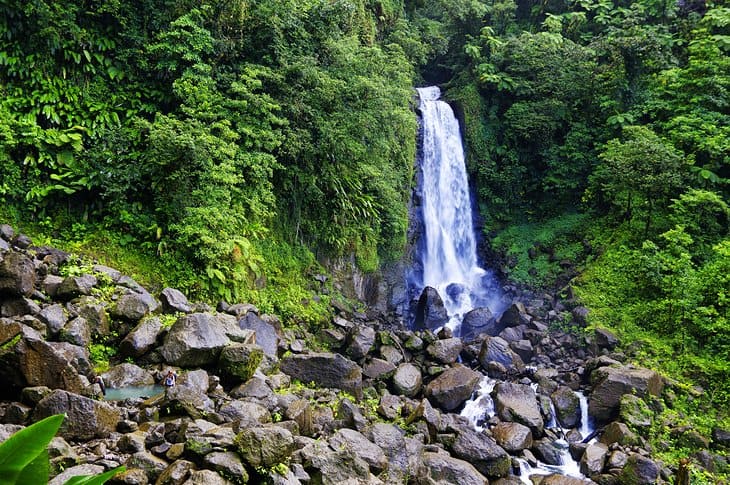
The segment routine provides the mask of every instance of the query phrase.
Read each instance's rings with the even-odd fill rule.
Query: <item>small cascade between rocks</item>
[[[474,308],[484,307],[496,312],[500,304],[493,276],[479,265],[477,255],[470,195],[461,134],[458,122],[450,105],[440,100],[441,90],[436,86],[417,89],[420,100],[421,124],[421,139],[418,198],[420,202],[421,231],[416,260],[418,269],[410,279],[409,286],[415,287],[413,293],[420,294],[425,288],[432,287],[443,301],[447,316],[436,326],[448,326],[457,336],[464,315]]]
[[[516,459],[519,464],[519,477],[522,482],[529,485],[533,483],[529,477],[533,475],[541,475],[558,474],[578,478],[586,478],[581,472],[579,464],[570,454],[568,442],[565,438],[573,429],[561,427],[557,419],[554,407],[551,402],[551,414],[546,421],[545,429],[551,429],[564,438],[554,440],[553,445],[558,448],[561,465],[552,465],[544,463],[538,461],[532,464],[527,459],[520,457]],[[481,431],[487,428],[484,424],[495,415],[494,403],[490,395],[496,383],[494,379],[485,376],[480,383],[480,387],[474,394],[470,400],[466,402],[460,415],[468,419],[476,431]],[[593,434],[594,428],[588,413],[587,398],[582,392],[576,392],[580,405],[580,427],[576,430],[580,433],[582,440]]]

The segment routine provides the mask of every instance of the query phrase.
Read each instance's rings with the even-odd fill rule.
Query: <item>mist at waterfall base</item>
[[[465,314],[473,309],[483,307],[494,313],[500,312],[503,308],[499,286],[491,273],[480,266],[477,255],[471,197],[466,170],[464,151],[458,121],[450,105],[440,99],[441,93],[438,87],[417,88],[420,101],[421,122],[419,150],[418,185],[414,203],[418,207],[420,222],[414,267],[407,279],[411,301],[418,298],[424,288],[431,287],[437,290],[444,303],[448,316],[447,326],[458,336],[461,323]]]

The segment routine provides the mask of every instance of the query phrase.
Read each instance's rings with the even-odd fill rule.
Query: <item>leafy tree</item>
[[[645,126],[624,127],[624,140],[614,139],[609,141],[600,156],[602,162],[592,176],[591,181],[594,191],[600,194],[613,206],[621,212],[621,217],[627,220],[632,220],[637,209],[643,213],[645,222],[644,235],[648,234],[654,209],[668,202],[670,196],[684,186],[686,165],[681,154]]]

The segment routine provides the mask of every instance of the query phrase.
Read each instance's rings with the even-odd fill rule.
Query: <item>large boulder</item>
[[[46,324],[49,336],[55,337],[68,321],[68,316],[62,304],[54,304],[44,307],[38,315],[38,317],[42,322]]]
[[[296,447],[292,433],[282,427],[274,425],[267,425],[265,426],[245,428],[236,436],[235,443],[238,452],[243,459],[252,467],[271,467],[287,460]]]
[[[370,469],[373,473],[378,474],[386,469],[388,465],[388,460],[382,449],[370,441],[361,433],[355,430],[345,428],[338,430],[335,434],[329,441],[330,445],[336,449],[344,449],[361,458],[369,465]]]
[[[316,483],[332,485],[340,483],[365,484],[374,484],[382,482],[371,479],[368,463],[359,456],[346,448],[333,449],[324,443],[314,442],[304,447],[300,452],[304,468],[311,478],[311,483]]]
[[[515,453],[531,448],[533,443],[532,433],[530,428],[519,423],[509,422],[499,422],[492,430],[492,434],[498,445],[507,451]]]
[[[521,324],[526,315],[526,308],[522,302],[517,302],[508,307],[499,318],[499,324],[505,327],[513,327]]]
[[[76,306],[74,305],[79,316],[85,319],[93,337],[103,337],[109,335],[110,331],[109,316],[108,318],[106,305],[98,301],[92,297],[82,297]]]
[[[69,276],[65,278],[57,289],[55,295],[56,298],[66,301],[82,296],[87,296],[91,294],[91,290],[97,285],[98,281],[96,277],[90,274],[85,274],[78,276]]]
[[[586,449],[580,461],[580,471],[584,474],[590,476],[601,473],[605,464],[608,453],[608,447],[603,443],[590,443]]]
[[[221,352],[218,364],[221,371],[224,376],[239,380],[244,382],[252,378],[256,370],[263,360],[264,351],[259,345],[253,344],[234,343],[223,348]]]
[[[633,394],[640,397],[644,397],[648,394],[659,396],[664,388],[664,381],[660,375],[652,370],[644,368],[636,368],[625,366],[604,366],[593,371],[591,375],[593,386],[589,403],[589,414],[600,422],[607,422],[618,417],[621,399],[624,394]]]
[[[386,423],[375,423],[365,431],[365,435],[384,452],[388,459],[389,466],[388,471],[389,476],[394,477],[403,477],[409,473],[409,458],[406,446],[407,441],[402,430],[398,427],[394,425]],[[404,484],[404,481],[399,482]]]
[[[461,337],[465,340],[470,340],[482,334],[492,336],[496,336],[504,329],[503,325],[498,324],[496,319],[488,307],[479,307],[467,312],[464,316],[460,330]]]
[[[65,389],[72,392],[80,393],[84,387],[78,370],[65,354],[56,351],[53,344],[42,339],[38,332],[27,326],[11,321],[0,320],[0,394],[19,390],[29,386],[46,386],[53,389]]]
[[[435,329],[444,325],[449,319],[443,300],[435,288],[428,286],[424,288],[418,301],[414,323],[414,330],[420,330]]]
[[[156,306],[157,302],[150,299],[147,295],[131,291],[121,296],[117,301],[112,311],[113,315],[116,317],[131,321],[137,321],[141,319],[149,313],[151,313]]]
[[[207,313],[193,313],[179,318],[171,327],[160,350],[163,357],[169,364],[184,367],[192,367],[209,365],[217,363],[220,353],[225,346],[229,345],[231,341],[227,334],[223,320],[226,315],[214,315]]]
[[[450,338],[446,339],[436,340],[427,347],[426,351],[429,356],[438,363],[449,364],[456,362],[463,348],[463,342],[461,338]]]
[[[487,336],[483,341],[478,358],[483,369],[488,370],[491,363],[495,363],[500,364],[508,370],[516,372],[524,370],[524,363],[518,354],[515,353],[509,346],[508,342],[500,337],[493,337]]]
[[[420,370],[414,365],[410,363],[404,363],[399,366],[393,376],[393,389],[396,394],[408,397],[415,397],[421,389],[422,383],[422,376]]]
[[[470,463],[481,473],[491,478],[504,477],[508,475],[511,467],[511,458],[504,449],[499,446],[493,438],[483,433],[470,428],[462,428],[459,432],[451,447],[453,455]]]
[[[441,374],[427,385],[425,393],[428,398],[437,406],[446,411],[452,411],[456,409],[466,401],[478,387],[479,383],[482,379],[482,375],[475,371],[457,363],[454,367],[448,369]]]
[[[66,323],[67,324],[59,331],[59,339],[82,347],[88,347],[91,342],[91,330],[86,319],[82,317],[78,317]]]
[[[573,428],[579,425],[581,417],[580,404],[580,399],[573,390],[566,386],[561,386],[550,395],[553,404],[557,415],[556,418],[561,427],[566,428]]]
[[[619,477],[619,483],[629,485],[647,485],[656,483],[659,476],[659,468],[656,463],[649,458],[638,454],[631,454],[628,458],[626,463]]]
[[[119,348],[121,355],[135,358],[140,357],[153,349],[162,330],[162,321],[157,317],[150,317],[142,320],[138,324],[121,342]]]
[[[356,363],[338,354],[328,353],[310,353],[312,354],[291,355],[282,359],[280,363],[280,370],[293,378],[306,383],[313,382],[319,386],[344,390],[360,396],[362,389],[362,370]]]
[[[34,290],[36,279],[35,267],[31,258],[19,252],[9,252],[0,262],[0,294],[12,296],[31,296]]]
[[[428,483],[470,485],[483,485],[489,483],[487,479],[470,463],[450,456],[444,453],[425,452],[422,456],[422,462],[428,471],[428,475],[432,482],[425,482]]]
[[[183,313],[191,313],[192,309],[186,297],[183,293],[176,289],[167,287],[161,291],[160,298],[163,312],[168,313],[174,313],[178,312]]]
[[[528,385],[504,382],[500,382],[495,387],[492,394],[498,416],[504,421],[518,422],[530,428],[534,436],[538,437],[542,434],[544,427],[544,423],[537,400],[535,391]]]
[[[269,356],[276,357],[278,348],[279,338],[277,330],[272,324],[265,321],[253,312],[249,310],[238,322],[240,328],[249,330],[255,332],[255,343],[262,348],[264,353]]]
[[[58,389],[40,401],[35,408],[32,415],[32,421],[38,421],[54,414],[66,413],[66,417],[59,431],[59,435],[67,439],[87,441],[96,438],[106,438],[114,432],[120,420],[120,411],[104,402],[91,399],[83,396]]]
[[[347,353],[352,359],[359,360],[367,356],[375,344],[375,330],[369,326],[357,326],[353,328],[348,337]]]
[[[151,373],[134,364],[128,363],[123,363],[113,367],[101,375],[107,387],[116,389],[133,386],[143,386],[155,384],[155,378]]]

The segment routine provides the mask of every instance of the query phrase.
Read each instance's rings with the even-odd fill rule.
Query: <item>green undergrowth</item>
[[[91,268],[94,262],[110,266],[133,278],[152,293],[157,293],[166,287],[174,287],[186,294],[191,301],[201,301],[215,306],[221,298],[218,289],[208,286],[209,279],[201,277],[201,271],[183,260],[168,254],[158,254],[156,249],[142,246],[128,240],[124,234],[90,223],[71,223],[62,217],[46,218],[34,222],[16,217],[7,209],[1,209],[0,219],[12,225],[17,233],[21,232],[31,237],[35,244],[51,246],[79,256],[77,262],[65,269],[67,273]],[[285,326],[302,325],[317,327],[329,320],[332,314],[330,301],[334,292],[329,283],[325,285],[315,280],[314,275],[327,273],[307,248],[300,245],[296,246],[271,237],[254,241],[252,249],[260,256],[260,268],[257,278],[244,286],[235,288],[236,299],[222,298],[231,303],[247,302],[256,305],[262,313],[278,314]],[[231,285],[237,284],[230,277],[227,282]]]
[[[563,272],[560,262],[578,264],[584,257],[583,234],[589,218],[584,214],[566,214],[542,221],[510,226],[498,233],[491,241],[493,249],[505,255],[508,263],[503,269],[510,279],[520,283],[542,288],[553,287]]]
[[[588,319],[591,327],[607,328],[615,333],[623,345],[621,349],[635,364],[654,369],[672,381],[672,386],[664,395],[667,408],[657,417],[656,422],[648,434],[654,449],[665,462],[677,464],[680,459],[702,449],[669,434],[670,428],[686,426],[709,439],[714,427],[727,429],[730,424],[727,403],[730,398],[730,342],[726,336],[726,294],[728,287],[727,266],[730,262],[726,241],[716,244],[707,257],[699,258],[689,249],[696,247],[682,230],[674,228],[637,244],[635,232],[620,226],[611,231],[595,232],[592,243],[599,247],[598,255],[587,262],[586,269],[572,284],[579,302],[590,309]],[[698,467],[691,469],[693,483],[717,483],[719,475],[710,479]]]

